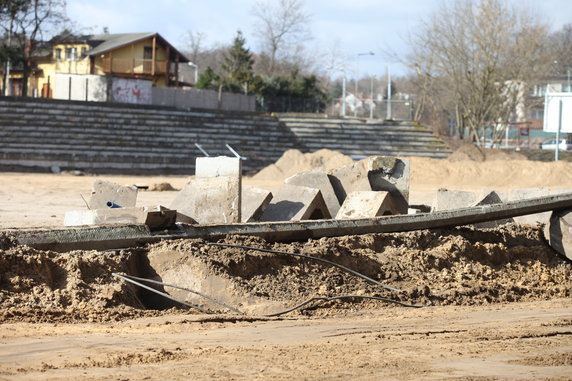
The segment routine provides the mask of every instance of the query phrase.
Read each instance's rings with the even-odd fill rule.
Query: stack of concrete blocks
[[[336,218],[341,219],[378,217],[384,215],[407,214],[408,210],[410,171],[409,160],[383,156],[374,156],[351,165],[333,170],[329,175],[330,181],[341,207],[336,214]]]
[[[438,191],[432,207],[432,211],[437,211],[452,210],[464,208],[502,203],[503,201],[501,197],[496,191],[490,190],[482,190],[478,192],[451,190],[441,188]],[[474,226],[478,228],[493,228],[515,221],[511,218],[474,224]]]
[[[182,214],[192,218],[200,224],[228,224],[241,222],[241,205],[242,163],[240,158],[226,157],[200,157],[196,159],[196,170],[195,177],[187,183],[172,202],[171,209],[175,209]]]

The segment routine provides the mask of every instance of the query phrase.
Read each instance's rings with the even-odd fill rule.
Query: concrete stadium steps
[[[334,119],[280,115],[276,117],[261,114],[204,110],[185,110],[163,107],[6,97],[0,97],[0,170],[28,170],[49,171],[53,166],[62,169],[79,169],[97,173],[141,173],[194,174],[195,157],[203,155],[194,143],[200,144],[211,156],[231,155],[225,144],[229,145],[246,159],[242,165],[246,172],[255,171],[276,161],[286,150],[295,148],[307,153],[324,148],[336,150],[351,156],[383,155],[445,157],[450,153],[447,147],[426,128],[400,123],[387,124],[369,123],[356,119]]]
[[[451,151],[430,129],[409,122],[367,122],[363,120],[348,118],[344,119],[315,117],[299,117],[279,114],[278,119],[300,139],[309,151],[326,148],[338,151],[351,156],[387,155],[396,156],[422,156],[434,158],[444,158],[450,155]]]
[[[228,144],[240,154],[248,158],[243,164],[246,171],[256,170],[277,160],[285,150],[302,146],[295,136],[274,118],[251,113],[242,113],[185,111],[168,108],[14,98],[0,98],[0,167],[8,168],[45,170],[55,166],[64,169],[81,169],[96,172],[143,172],[148,169],[154,172],[193,174],[195,158],[203,155],[193,144],[198,143],[211,155],[232,155],[224,144]]]

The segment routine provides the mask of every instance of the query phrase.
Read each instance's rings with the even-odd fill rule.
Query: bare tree
[[[442,5],[429,19],[424,21],[411,40],[410,64],[417,72],[419,79],[419,90],[425,106],[429,103],[454,116],[461,138],[466,128],[472,140],[480,142],[485,125],[493,126],[493,139],[499,141],[517,105],[523,102],[524,87],[534,84],[545,72],[548,61],[546,46],[548,26],[524,7],[510,7],[503,0],[458,0]],[[437,101],[429,99],[436,97],[441,98]]]
[[[263,53],[269,58],[267,74],[271,75],[275,73],[277,59],[296,55],[302,43],[310,38],[308,25],[312,17],[304,9],[304,0],[267,0],[257,2],[254,7],[252,12],[256,20],[255,30],[262,47]]]
[[[15,43],[21,57],[23,66],[22,95],[27,96],[27,81],[33,64],[32,58],[40,42],[46,34],[54,34],[67,20],[65,13],[65,0],[3,0],[0,3],[0,26],[8,36],[12,44]]]
[[[552,55],[554,75],[572,75],[572,24],[567,24],[562,27],[562,29],[554,33],[550,37],[550,51]]]
[[[187,31],[183,38],[184,40],[185,48],[188,53],[188,57],[193,63],[197,63],[200,54],[205,51],[203,44],[206,36],[204,33],[200,32],[191,31]]]

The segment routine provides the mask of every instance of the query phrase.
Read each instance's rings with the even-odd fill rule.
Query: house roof
[[[86,55],[93,56],[105,53],[155,36],[158,40],[160,44],[168,46],[170,51],[171,56],[179,55],[179,62],[189,62],[189,59],[187,58],[161,36],[157,33],[125,33],[123,34],[103,34],[91,36],[88,40],[88,43],[94,47],[94,48],[86,52]]]

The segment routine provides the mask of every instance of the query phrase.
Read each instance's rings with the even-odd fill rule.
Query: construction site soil
[[[122,250],[54,252],[16,245],[8,230],[0,231],[0,379],[348,379],[572,379],[572,263],[559,255],[545,242],[541,226],[509,224],[491,230],[466,226],[448,229],[327,238],[291,243],[274,243],[251,237],[228,237],[217,242],[312,256],[340,264],[399,291],[391,291],[335,267],[303,258],[239,247],[214,246],[203,240],[173,240]],[[542,187],[572,188],[572,164],[531,162],[517,153],[501,153],[463,147],[447,160],[411,159],[412,197],[426,203],[437,189],[500,189]],[[0,214],[9,216],[0,227],[55,226],[54,214],[61,226],[60,209],[80,209],[82,202],[71,201],[70,192],[87,194],[92,177],[1,174],[5,180],[0,195],[10,195],[10,201],[0,202]],[[111,274],[116,273],[158,280],[155,258],[169,258],[169,267],[201,266],[202,271],[225,282],[225,288],[210,296],[246,313],[242,314],[203,298],[201,310],[170,302]],[[325,150],[309,155],[290,150],[279,161],[245,182],[275,188],[289,175],[315,167],[335,168],[352,162],[350,158]],[[122,183],[147,183],[153,191],[139,193],[144,202],[172,199],[186,178],[121,178]],[[21,190],[37,191],[34,204],[20,205],[20,210],[10,209],[22,196]],[[266,316],[298,305],[312,298],[320,298],[279,317]],[[252,310],[246,301],[268,301],[266,309]],[[62,192],[51,192],[43,181]]]

